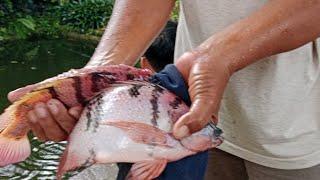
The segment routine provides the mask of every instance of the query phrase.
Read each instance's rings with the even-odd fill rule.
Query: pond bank
[[[60,33],[59,31],[59,36],[52,37],[46,36],[37,36],[34,38],[29,38],[33,40],[31,41],[44,40],[51,40],[62,39],[74,41],[86,41],[93,44],[93,45],[97,45],[103,33],[103,31],[98,31],[94,34],[96,35],[90,34],[82,34],[77,32],[67,31],[66,32],[62,31]],[[3,45],[18,41],[30,41],[27,39],[28,40],[23,40],[18,38],[14,36],[13,36],[9,38],[0,42],[1,45],[0,48],[4,46]]]
[[[55,76],[72,68],[81,68],[88,62],[95,48],[96,44],[90,41],[84,41],[74,40],[70,41],[65,39],[56,39],[52,40],[47,40],[17,41],[9,42],[5,44],[1,44],[0,51],[0,111],[3,112],[4,108],[8,106],[7,93],[14,89],[43,80],[49,77]],[[32,147],[32,154],[26,161],[16,164],[0,168],[0,179],[55,179],[56,174],[56,170],[60,156],[64,148],[65,143],[52,143],[54,142],[40,143],[37,139],[30,136],[30,140]],[[75,173],[70,173],[69,176],[71,176]]]
[[[99,41],[101,37],[99,36],[93,35],[81,34],[74,32],[67,32],[69,33],[65,33],[62,37],[68,40],[79,41],[88,41],[94,44],[97,44]]]

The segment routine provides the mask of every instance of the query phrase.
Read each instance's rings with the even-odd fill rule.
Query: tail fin
[[[67,172],[70,171],[75,170],[81,167],[86,167],[92,165],[94,162],[94,157],[90,157],[89,155],[90,155],[88,152],[88,156],[85,156],[78,154],[74,153],[76,152],[71,152],[68,146],[67,147],[63,153],[60,160],[59,167],[58,165],[57,178],[58,180],[62,179],[63,175]]]
[[[13,118],[9,118],[12,116],[11,114],[14,108],[14,106],[9,106],[0,116],[0,135],[2,131],[12,122]]]
[[[29,141],[27,137],[27,133],[28,133],[30,129],[27,121],[26,115],[36,102],[45,102],[51,98],[51,94],[46,90],[39,91],[30,93],[25,95],[6,109],[4,113],[0,115],[0,167],[10,164],[25,160],[31,153]]]
[[[28,136],[21,137],[23,138],[17,139],[7,138],[6,136],[0,135],[0,167],[6,166],[7,165],[25,160],[30,154],[31,153],[29,141],[27,137]]]
[[[20,98],[20,100],[16,101],[11,105],[7,108],[5,110],[0,116],[0,134],[7,128],[9,124],[15,123],[18,124],[23,123],[25,124],[27,120],[26,118],[28,111],[30,111],[35,104],[39,102],[47,102],[50,98],[51,100],[52,96],[49,90],[43,89],[45,90],[41,90],[34,92],[29,93]],[[22,132],[25,129],[21,129]],[[26,134],[29,130],[29,128],[26,132]]]

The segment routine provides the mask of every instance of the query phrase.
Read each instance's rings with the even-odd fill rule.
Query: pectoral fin
[[[131,121],[107,121],[103,123],[106,125],[113,126],[121,129],[125,132],[126,132],[129,137],[134,141],[138,143],[140,143],[154,145],[167,147],[171,147],[167,142],[168,137],[169,135],[164,131],[153,126],[147,124]]]
[[[132,167],[129,173],[126,178],[128,180],[149,180],[157,178],[163,171],[165,169],[167,162],[167,160],[163,159],[157,159],[159,160],[146,161],[135,163]]]

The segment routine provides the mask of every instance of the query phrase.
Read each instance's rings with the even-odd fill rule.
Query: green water
[[[17,42],[6,44],[0,44],[0,110],[2,111],[9,103],[6,97],[8,92],[22,86],[37,82],[56,75],[72,68],[80,68],[84,66],[94,50],[95,44],[86,42],[59,40],[43,40],[30,42],[28,41]],[[55,179],[55,173],[60,155],[64,148],[64,143],[51,143],[53,142],[42,143],[38,142],[35,138],[31,138],[32,150],[31,156],[25,161],[21,163],[0,168],[0,179]]]

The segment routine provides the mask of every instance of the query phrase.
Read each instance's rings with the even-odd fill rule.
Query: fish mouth
[[[213,137],[222,138],[223,138],[222,136],[223,132],[222,129],[221,129],[214,124],[213,122],[209,122],[207,126],[208,128],[209,126],[212,130],[213,134],[212,133]]]
[[[223,131],[215,125],[212,123],[208,123],[208,125],[202,129],[202,130],[192,134],[192,135],[181,140],[181,144],[189,150],[194,152],[198,152],[207,150],[211,148],[214,148],[218,146],[223,142],[224,138],[222,137]]]

